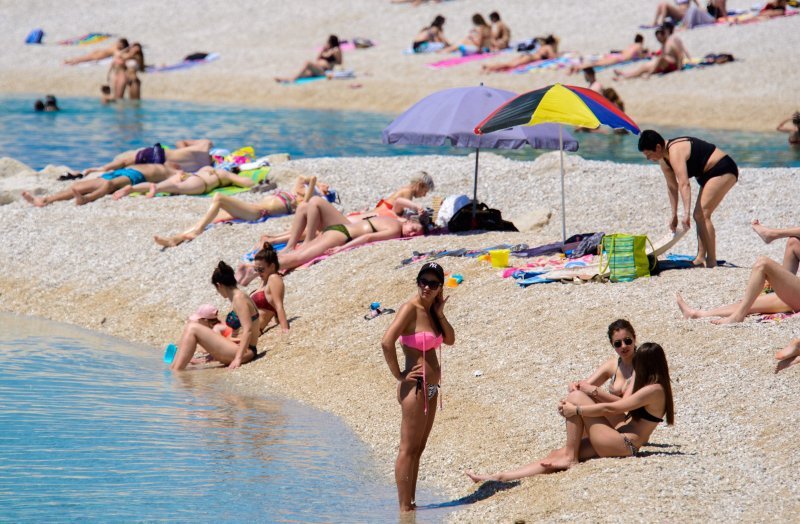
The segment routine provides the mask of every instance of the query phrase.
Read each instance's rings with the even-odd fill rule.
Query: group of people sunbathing
[[[77,57],[65,60],[65,65],[74,65],[89,62],[96,62],[110,58],[111,62],[106,78],[106,82],[101,86],[101,102],[106,103],[113,102],[127,97],[132,100],[141,100],[141,80],[138,73],[144,73],[145,67],[143,49],[141,44],[137,42],[130,44],[126,38],[119,38],[114,44],[106,48],[98,49]]]
[[[473,27],[467,35],[457,43],[452,43],[445,38],[444,33],[445,16],[437,15],[430,25],[422,28],[412,41],[412,50],[416,53],[435,51],[445,53],[460,51],[463,56],[485,52],[498,51],[508,48],[511,40],[511,32],[509,26],[502,21],[499,12],[495,11],[489,14],[490,25],[480,13],[473,14],[472,19]]]

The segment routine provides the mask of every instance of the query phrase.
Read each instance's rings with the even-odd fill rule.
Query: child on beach
[[[575,390],[559,403],[558,411],[566,420],[566,445],[553,451],[544,458],[513,470],[502,471],[494,474],[477,474],[470,470],[465,472],[474,482],[489,481],[507,482],[532,476],[566,470],[585,460],[596,457],[626,457],[637,456],[640,448],[648,442],[652,433],[665,418],[668,425],[674,424],[673,399],[668,364],[663,348],[655,343],[644,343],[638,349],[633,359],[634,381],[630,394],[612,402],[597,402],[583,391]],[[617,428],[609,421],[608,415],[623,417],[627,422]]]
[[[393,321],[382,338],[381,345],[385,359],[392,375],[397,381],[396,394],[402,413],[400,432],[400,444],[395,466],[395,476],[401,513],[416,510],[416,486],[420,461],[433,425],[437,409],[435,398],[439,395],[439,383],[441,379],[441,366],[435,350],[440,348],[442,344],[451,345],[455,344],[455,333],[444,312],[444,307],[449,297],[443,297],[444,269],[436,263],[428,262],[420,270],[416,278],[417,291],[411,299],[401,306]],[[396,344],[399,339],[405,358],[404,367],[402,371],[397,358]]]
[[[716,233],[711,217],[714,212],[730,189],[737,183],[739,174],[738,167],[731,157],[714,145],[694,137],[678,137],[665,141],[660,134],[652,130],[646,130],[641,133],[637,149],[649,160],[658,163],[665,177],[672,210],[672,216],[668,226],[674,233],[678,226],[678,205],[679,195],[685,209],[681,222],[684,228],[690,228],[691,189],[688,179],[695,178],[700,186],[698,197],[693,213],[698,237],[698,253],[692,264],[709,268],[717,266],[716,249]]]

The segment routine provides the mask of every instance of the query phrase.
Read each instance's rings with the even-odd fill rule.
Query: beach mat
[[[58,45],[66,46],[85,45],[89,45],[101,42],[111,37],[111,33],[88,33],[78,37],[62,40],[58,42]]]
[[[496,56],[500,54],[500,52],[490,52],[486,53],[480,53],[446,59],[427,64],[426,67],[436,70],[445,69],[468,63],[482,60]]]
[[[335,80],[352,79],[356,78],[355,70],[350,69],[346,69],[339,71],[335,71],[329,76],[325,75],[321,76],[305,77],[289,82],[280,82],[284,85],[303,85],[321,80],[330,79]]]
[[[148,73],[156,73],[169,72],[188,69],[215,61],[220,58],[220,53],[210,53],[205,58],[196,60],[183,60],[174,64],[159,66],[147,66],[145,70]]]
[[[238,172],[239,176],[249,178],[257,184],[264,182],[271,168],[268,166],[251,170]],[[249,191],[253,188],[236,186],[229,186],[219,187],[199,196],[210,197],[218,193],[228,195],[232,195]]]

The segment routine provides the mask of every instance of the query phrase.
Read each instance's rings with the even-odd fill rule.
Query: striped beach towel
[[[58,42],[58,45],[88,45],[93,44],[104,41],[112,36],[111,34],[107,33],[88,33],[77,38],[66,39]]]

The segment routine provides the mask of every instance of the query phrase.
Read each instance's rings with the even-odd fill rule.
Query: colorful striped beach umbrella
[[[476,134],[481,135],[505,129],[516,125],[531,126],[544,123],[558,123],[561,137],[563,124],[594,129],[603,125],[616,129],[624,129],[638,135],[640,130],[633,120],[603,96],[586,88],[557,83],[552,85],[522,94],[498,107],[473,129]],[[566,240],[565,196],[564,186],[563,145],[561,151],[562,238]]]

